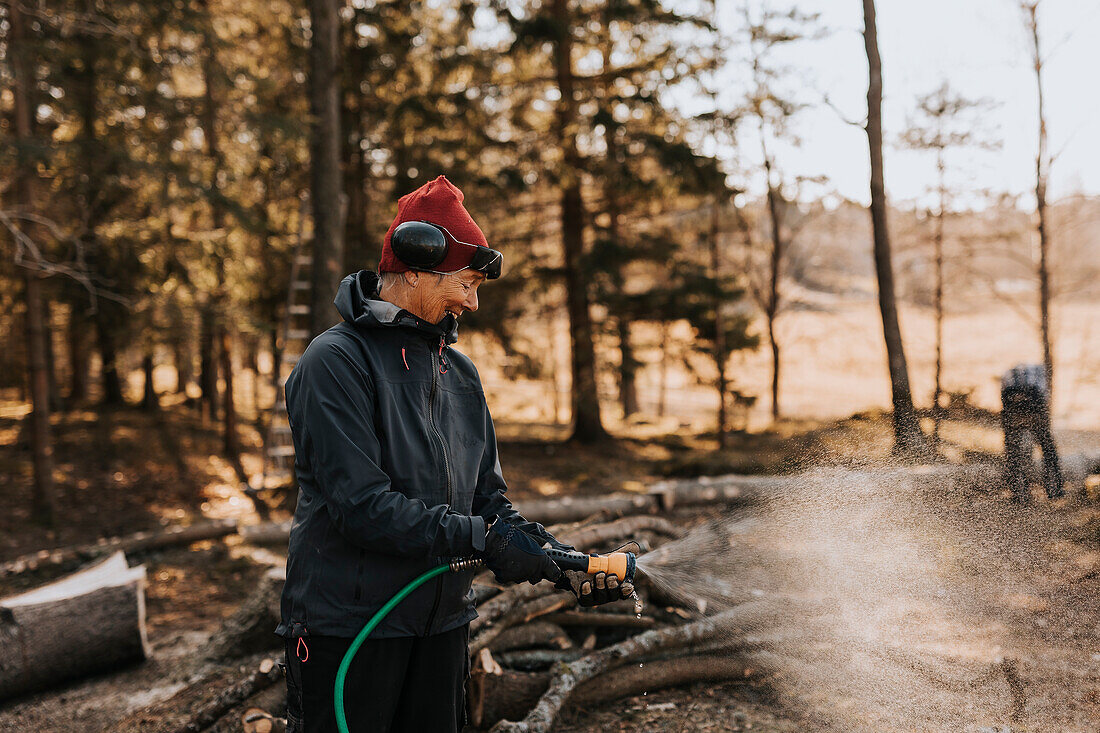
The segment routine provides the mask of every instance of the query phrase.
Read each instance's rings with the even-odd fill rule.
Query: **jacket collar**
[[[401,327],[410,328],[429,338],[443,338],[448,345],[457,341],[457,319],[449,313],[438,324],[432,324],[397,306],[379,297],[379,276],[375,272],[363,270],[349,275],[341,281],[334,303],[338,311],[345,321],[363,328]]]

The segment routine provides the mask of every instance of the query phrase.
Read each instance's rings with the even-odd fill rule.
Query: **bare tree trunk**
[[[154,361],[152,350],[148,349],[143,356],[142,361],[142,369],[144,377],[143,397],[141,403],[141,409],[147,411],[156,411],[159,407],[159,400],[153,383],[154,369]]]
[[[619,395],[624,421],[638,411],[638,400],[636,382],[636,376],[638,365],[631,340],[630,316],[625,312],[625,306],[620,305],[620,311],[615,317],[620,352]],[[619,214],[618,205],[613,192],[608,190],[610,219],[609,236],[617,242],[619,238]],[[624,299],[625,293],[622,272],[615,272],[613,277],[620,302]],[[612,144],[609,140],[609,149]]]
[[[97,228],[101,214],[96,192],[99,171],[96,158],[99,147],[95,125],[98,113],[97,64],[97,47],[100,41],[93,35],[86,33],[80,36],[81,67],[76,97],[81,119],[81,126],[79,136],[81,165],[85,178],[81,185],[81,200],[84,229],[81,235],[86,260],[94,273],[99,274],[102,256],[98,239]],[[103,389],[102,401],[106,405],[121,405],[123,401],[122,387],[116,364],[117,351],[114,330],[115,324],[109,313],[118,306],[100,301],[93,316],[96,334],[96,345],[101,357],[101,381]],[[88,12],[95,11],[90,0],[85,0],[84,9]]]
[[[208,296],[200,307],[199,340],[200,364],[199,385],[201,393],[201,411],[204,419],[217,420],[218,414],[218,396],[216,366],[214,356],[214,345],[216,316],[214,311],[214,307]]]
[[[311,203],[313,212],[313,265],[311,269],[311,332],[315,335],[327,329],[334,321],[332,304],[344,266],[344,214],[346,206],[342,183],[341,163],[342,151],[339,63],[340,51],[339,14],[340,0],[309,0],[312,38],[309,54],[310,66],[309,94],[310,100]]]
[[[247,368],[250,373],[251,410],[258,417],[260,413],[260,395],[259,340],[259,335],[253,335],[248,338],[246,343],[247,355]]]
[[[780,378],[780,349],[776,335],[776,322],[780,305],[779,286],[781,275],[781,266],[785,248],[785,244],[782,234],[779,206],[779,192],[772,183],[772,173],[773,165],[767,149],[762,124],[761,127],[761,143],[764,154],[764,162],[768,185],[767,199],[771,228],[772,249],[770,260],[770,271],[768,297],[765,309],[768,337],[772,358],[771,413],[774,422],[780,418],[779,390]]]
[[[117,364],[117,350],[115,342],[115,337],[110,320],[104,312],[106,305],[101,303],[96,319],[96,327],[97,343],[101,358],[101,379],[104,391],[102,404],[114,406],[125,404]]]
[[[174,335],[171,342],[173,361],[176,371],[176,383],[174,391],[177,394],[185,394],[189,383],[193,379],[191,357],[191,352],[188,341],[178,335]],[[181,324],[176,323],[176,329],[180,328]]]
[[[215,268],[217,283],[211,305],[211,339],[219,344],[220,369],[224,382],[223,423],[223,451],[232,463],[239,464],[239,442],[234,394],[234,371],[232,365],[232,344],[228,311],[229,296],[227,292],[225,262],[231,255],[225,229],[225,213],[219,183],[224,166],[224,162],[219,144],[217,116],[220,103],[214,86],[217,75],[216,35],[211,23],[208,0],[202,0],[203,9],[207,16],[207,21],[202,69],[204,84],[204,106],[203,123],[208,155],[213,164],[212,178],[211,223],[218,245],[215,249]],[[213,393],[217,392],[216,380],[211,369]]]
[[[560,98],[557,108],[556,133],[564,158],[561,179],[561,221],[564,256],[564,269],[572,351],[572,393],[573,427],[571,439],[583,443],[592,443],[607,439],[608,435],[602,424],[596,374],[594,343],[589,307],[588,278],[581,265],[584,249],[584,207],[581,189],[582,162],[577,146],[575,125],[576,119],[575,78],[571,60],[573,19],[568,0],[553,0],[551,8],[558,35],[554,43],[555,69]]]
[[[944,305],[943,299],[944,281],[944,220],[947,196],[945,178],[945,164],[943,150],[939,149],[937,159],[939,206],[934,220],[935,228],[934,236],[935,280],[934,305],[935,316],[935,362],[934,389],[932,405],[933,425],[932,445],[938,445],[940,437],[940,425],[943,415],[943,409],[941,405],[943,357]]]
[[[28,377],[32,407],[30,417],[30,430],[34,476],[34,493],[32,503],[32,514],[36,521],[47,526],[53,526],[55,522],[55,491],[53,477],[53,444],[49,421],[50,414],[49,399],[50,394],[48,373],[45,357],[45,342],[48,336],[43,317],[44,304],[37,268],[27,268],[24,272],[28,359]],[[24,205],[29,205],[30,201],[26,200]]]
[[[551,348],[551,373],[553,420],[554,425],[559,424],[562,408],[561,391],[559,387],[559,361],[556,349]],[[556,344],[557,326],[556,328],[557,318],[556,309],[553,309],[547,318],[548,339],[547,343]]]
[[[725,341],[725,324],[722,312],[723,303],[721,277],[722,273],[719,243],[719,196],[715,194],[711,208],[711,218],[708,239],[710,254],[711,275],[713,279],[713,298],[715,335],[713,353],[717,371],[716,388],[718,393],[717,424],[717,436],[719,448],[728,447],[727,390],[727,381],[725,371],[726,348]]]
[[[45,341],[47,337],[43,316],[44,306],[38,269],[34,262],[26,262],[22,271],[26,306],[27,368],[32,410],[29,416],[34,476],[34,492],[32,500],[32,515],[37,522],[49,526],[54,526],[56,516],[53,474],[53,446],[49,420],[49,377],[47,369]],[[18,3],[9,4],[9,31],[7,52],[13,71],[13,119],[16,143],[19,147],[17,163],[12,189],[14,202],[17,207],[29,211],[33,200],[32,184],[34,173],[33,161],[29,159],[27,147],[32,143],[33,129],[31,93],[33,88],[32,59],[27,48],[27,22]],[[17,244],[17,251],[23,249]]]
[[[1042,78],[1043,59],[1041,55],[1037,11],[1039,4],[1038,0],[1021,4],[1026,16],[1026,23],[1030,36],[1033,67],[1037,83],[1039,129],[1038,150],[1036,158],[1036,181],[1035,190],[1038,219],[1039,253],[1038,275],[1039,281],[1040,332],[1044,366],[1051,396],[1053,392],[1054,367],[1053,363],[1050,312],[1051,289],[1050,284],[1049,261],[1050,246],[1047,201],[1047,184],[1049,177],[1051,161],[1048,151],[1048,137],[1046,124]]]
[[[57,370],[57,362],[53,335],[54,331],[53,306],[51,301],[47,297],[43,302],[43,318],[45,358],[48,390],[49,394],[48,404],[51,413],[62,411],[62,400],[59,386]]]
[[[881,109],[882,95],[881,61],[878,48],[874,0],[863,0],[865,23],[864,38],[869,67],[867,133],[869,144],[871,167],[870,187],[871,195],[870,211],[873,225],[874,257],[879,289],[879,303],[883,324],[892,392],[895,453],[916,456],[927,455],[928,448],[914,410],[903,343],[898,318],[887,218],[887,210],[883,166]]]
[[[623,316],[616,318],[621,357],[620,372],[620,400],[625,420],[639,411],[636,378],[638,364],[631,341],[630,318]]]
[[[23,296],[26,301],[26,381],[30,384],[31,400],[30,428],[32,461],[34,468],[34,491],[31,510],[36,522],[49,526],[54,526],[56,514],[54,496],[54,448],[50,428],[50,378],[46,366],[46,331],[43,317],[44,303],[37,267],[33,261],[23,264]],[[8,55],[11,60],[13,79],[12,92],[14,107],[12,114],[19,154],[12,190],[15,207],[29,211],[34,197],[32,190],[34,168],[26,149],[32,143],[33,125],[31,96],[33,63],[27,46],[26,20],[18,3],[11,3],[8,12],[9,31],[8,40]],[[17,252],[23,250],[17,242]]]
[[[630,317],[626,313],[623,269],[624,263],[620,262],[612,274],[612,278],[616,291],[615,295],[619,301],[619,311],[616,315],[616,326],[620,350],[619,395],[624,421],[639,410],[636,383],[637,362],[631,341]],[[619,149],[615,135],[616,127],[610,123],[605,125],[605,138],[607,167],[604,191],[609,219],[608,236],[616,246],[621,245],[620,204],[616,189],[619,183],[618,169],[619,161]],[[603,23],[604,35],[601,40],[603,56],[603,68],[606,74],[611,70],[612,41],[610,34],[614,5],[609,3],[605,8]]]
[[[188,322],[186,316],[176,308],[169,312],[171,328],[167,343],[172,353],[172,362],[176,372],[176,383],[173,391],[177,394],[186,394],[187,386],[192,379],[192,366]],[[162,203],[165,213],[163,231],[163,245],[171,249],[174,259],[176,242],[172,232],[171,199],[171,173],[166,169],[163,176],[161,189]],[[188,280],[185,270],[185,281]]]
[[[235,465],[239,463],[240,445],[237,426],[237,414],[235,405],[234,372],[232,361],[232,344],[228,324],[224,323],[220,332],[220,350],[221,370],[224,381],[224,423],[223,450],[226,455]]]
[[[669,348],[668,342],[670,337],[669,330],[669,326],[667,321],[662,321],[660,325],[660,336],[661,360],[659,366],[658,409],[658,417],[664,417],[666,414]]]
[[[778,343],[775,328],[775,321],[774,316],[768,318],[767,332],[770,347],[772,367],[771,394],[771,414],[773,422],[778,420],[780,416],[779,395],[780,372],[781,368],[780,347]]]
[[[70,404],[77,404],[87,397],[89,373],[87,338],[87,322],[74,303],[70,309],[68,325],[68,352],[70,368],[70,383],[68,397]]]
[[[358,88],[359,80],[365,76],[364,54],[369,50],[359,47],[359,35],[349,25],[345,43],[347,57],[346,64],[353,87],[348,104],[343,106],[344,124],[347,146],[345,156],[347,163],[344,175],[344,187],[347,204],[345,239],[345,255],[344,272],[353,272],[365,267],[377,254],[367,240],[367,204],[365,187],[369,169],[364,141],[365,117],[363,101]]]

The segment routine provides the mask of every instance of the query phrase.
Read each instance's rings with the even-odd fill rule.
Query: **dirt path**
[[[821,472],[810,478],[802,492],[726,521],[726,552],[696,553],[693,567],[730,583],[733,596],[777,599],[791,608],[782,626],[743,630],[749,648],[739,653],[759,665],[760,674],[747,683],[665,692],[618,702],[605,711],[575,711],[563,721],[562,731],[800,730],[873,731],[1097,731],[1100,727],[1100,547],[1100,511],[1081,502],[1055,507],[1044,500],[1022,509],[993,494],[946,495],[916,481],[893,480],[881,473]]]

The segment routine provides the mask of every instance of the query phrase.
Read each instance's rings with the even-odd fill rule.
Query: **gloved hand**
[[[597,573],[594,577],[580,571],[564,571],[555,584],[557,588],[571,591],[577,596],[579,605],[583,607],[602,605],[630,597],[634,592],[634,587],[632,583],[626,582],[620,584],[618,577],[612,574]]]
[[[536,584],[544,579],[556,581],[561,577],[561,571],[542,549],[540,541],[530,536],[515,526],[499,520],[491,525],[486,537],[486,547],[482,554],[486,567],[493,572],[498,583],[518,583],[526,580],[532,584]]]
[[[528,522],[516,523],[517,528],[538,541],[542,545],[548,544],[551,548],[564,551],[575,551],[574,547],[563,543],[559,541],[545,529],[545,527],[538,522]]]

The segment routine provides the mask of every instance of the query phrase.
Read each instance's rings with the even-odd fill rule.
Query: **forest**
[[[509,586],[474,571],[465,711],[472,730],[849,730],[1090,731],[1100,715],[1100,609],[1100,362],[1100,203],[1086,102],[1069,122],[1061,96],[1085,73],[1064,63],[1098,19],[1054,0],[961,3],[960,19],[997,19],[986,39],[956,53],[1015,59],[1010,94],[998,96],[996,61],[979,63],[990,93],[945,74],[919,73],[893,3],[763,0],[162,0],[0,0],[0,322],[0,635],[23,650],[19,664],[0,661],[0,731],[289,731],[279,608],[299,491],[285,382],[313,339],[341,321],[332,301],[345,274],[375,270],[400,197],[443,175],[463,192],[465,207],[503,259],[503,275],[480,288],[480,307],[461,316],[456,348],[477,366],[514,507],[587,553],[636,541],[639,600],[589,608],[547,584]],[[1018,363],[1036,364],[1046,391],[1041,416],[1057,448],[1067,497],[1058,498],[1028,442],[1023,494],[1005,479],[1013,470],[1002,374]],[[953,54],[947,30],[928,56]]]

